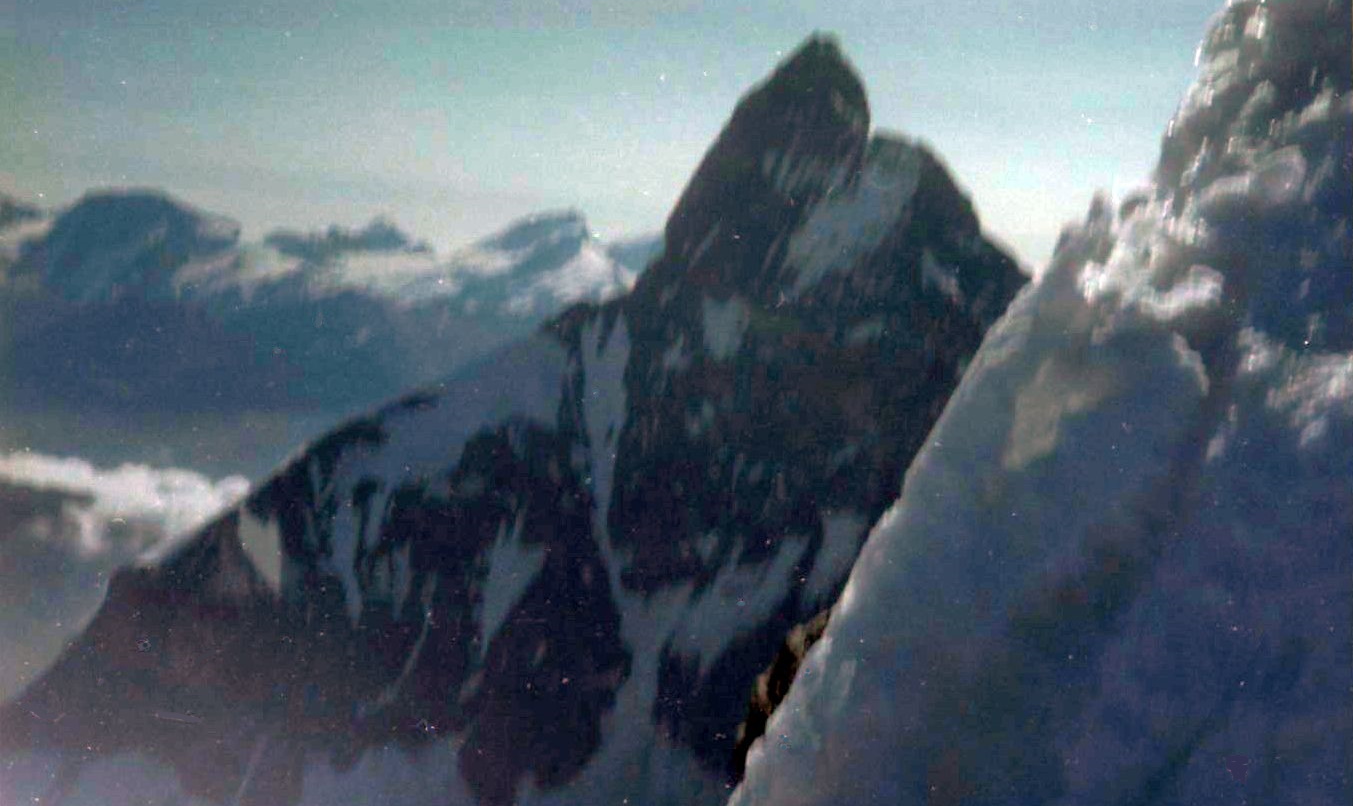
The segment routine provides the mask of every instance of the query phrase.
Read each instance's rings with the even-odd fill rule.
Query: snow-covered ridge
[[[1347,3],[1296,0],[1285,3],[1232,2],[1212,21],[1198,78],[1167,131],[1155,184],[1114,212],[1099,200],[1083,225],[1067,232],[1048,269],[993,328],[907,476],[902,497],[872,532],[826,629],[752,755],[734,806],[900,802],[1182,803],[1208,801],[1347,804],[1349,723],[1341,703],[1353,683],[1352,584],[1353,479],[1353,233],[1350,13]]]
[[[436,381],[514,339],[525,337],[549,317],[576,303],[607,300],[628,290],[660,244],[651,238],[610,246],[592,236],[577,211],[531,216],[457,254],[438,254],[381,218],[355,230],[335,227],[310,233],[275,231],[263,242],[240,242],[235,228],[161,193],[93,193],[53,218],[26,218],[0,231],[0,296],[10,306],[0,336],[0,379],[12,392],[5,407],[12,443],[50,452],[83,452],[83,442],[109,445],[100,461],[119,461],[117,441],[90,424],[88,437],[47,426],[55,411],[112,412],[165,446],[157,461],[188,465],[202,440],[174,424],[182,414],[204,416],[207,430],[230,446],[229,426],[211,421],[210,414],[252,412],[279,419],[304,411],[314,424],[373,407],[407,389]],[[272,448],[246,455],[231,448],[211,452],[221,473],[264,474],[282,457]]]
[[[592,237],[584,216],[581,211],[573,209],[535,213],[513,222],[497,234],[482,241],[486,247],[506,251],[522,250],[563,243],[577,242]]]
[[[199,267],[193,281],[206,279],[219,289],[234,284],[246,290],[292,276],[303,278],[309,293],[323,295],[353,290],[370,292],[406,305],[440,299],[458,301],[475,312],[493,310],[503,315],[539,315],[581,300],[605,300],[629,288],[638,272],[611,256],[607,246],[592,237],[580,212],[531,214],[494,235],[441,257],[423,243],[416,243],[381,219],[352,234],[332,229],[323,235],[273,234],[242,261],[214,278],[205,278]]]

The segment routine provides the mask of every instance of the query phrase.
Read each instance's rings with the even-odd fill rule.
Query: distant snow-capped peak
[[[114,298],[124,294],[146,297],[172,296],[175,292],[173,277],[183,266],[190,266],[235,249],[240,233],[239,224],[231,219],[202,211],[155,190],[104,190],[89,193],[54,218],[49,228],[32,230],[18,249],[13,274],[34,276],[45,287],[73,301],[94,301]]]
[[[359,288],[380,293],[404,303],[439,298],[455,299],[466,313],[491,312],[510,315],[543,314],[581,300],[604,300],[631,288],[637,271],[611,256],[607,248],[591,233],[582,214],[574,210],[536,214],[517,220],[501,231],[440,259],[426,251],[406,251],[396,255],[365,253],[346,253],[326,267],[321,284],[330,288]]]
[[[533,214],[517,220],[495,234],[446,255],[438,255],[426,241],[416,239],[382,216],[357,229],[333,226],[317,231],[273,230],[259,242],[242,242],[239,222],[195,208],[163,192],[147,190],[101,190],[90,193],[54,216],[8,197],[0,197],[0,260],[13,265],[13,275],[31,275],[46,287],[76,301],[95,302],[124,295],[176,298],[241,293],[248,299],[261,289],[318,298],[356,290],[407,305],[437,299],[456,300],[465,312],[491,312],[511,316],[545,315],[580,300],[604,300],[631,287],[636,275],[656,253],[657,238],[645,237],[617,244],[614,253],[591,232],[582,213],[574,209]]]

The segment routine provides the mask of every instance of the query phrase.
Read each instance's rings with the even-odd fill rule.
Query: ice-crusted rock
[[[351,422],[307,447],[245,501],[162,562],[125,574],[86,634],[46,676],[0,713],[0,764],[24,794],[55,786],[73,803],[117,791],[102,785],[132,764],[148,771],[142,797],[157,796],[176,775],[182,792],[210,801],[309,803],[335,790],[381,793],[393,803],[715,803],[727,798],[739,725],[754,682],[795,624],[809,620],[835,599],[868,528],[896,497],[900,478],[986,331],[1024,281],[1013,261],[983,239],[970,205],[929,150],[893,135],[870,138],[863,90],[833,41],[815,37],[741,102],[672,214],[659,255],[628,296],[568,310],[536,335],[445,381]],[[938,270],[954,280],[950,288],[925,279]],[[812,247],[817,233],[834,238],[832,250]]]
[[[1232,2],[1213,20],[1201,51],[1201,72],[1166,134],[1153,184],[1115,210],[1097,201],[1083,225],[1067,230],[1047,270],[996,324],[907,475],[902,497],[874,529],[820,639],[755,749],[733,804],[998,803],[1084,804],[1269,803],[1342,804],[1350,802],[1353,570],[1353,195],[1353,107],[1349,5],[1341,1]]]

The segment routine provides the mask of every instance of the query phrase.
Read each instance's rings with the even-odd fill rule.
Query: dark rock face
[[[11,693],[41,670],[24,667],[20,659],[27,658],[33,645],[59,647],[59,637],[54,639],[27,628],[37,624],[62,623],[76,609],[63,599],[61,585],[82,592],[98,586],[97,572],[87,568],[94,563],[72,562],[72,555],[78,555],[80,534],[79,510],[94,504],[94,496],[87,492],[48,488],[0,479],[0,586],[0,611],[6,616],[0,624],[0,643],[6,647],[6,657],[0,658],[0,691]],[[85,603],[92,609],[99,601],[91,596]],[[52,633],[61,633],[59,626]]]
[[[630,416],[620,444],[608,531],[632,558],[621,577],[625,586],[646,596],[682,583],[708,590],[726,563],[788,563],[795,580],[757,628],[741,634],[709,669],[674,645],[664,648],[655,719],[710,764],[723,764],[732,752],[738,716],[727,704],[742,701],[755,675],[790,628],[824,607],[826,591],[808,583],[810,570],[840,549],[832,541],[857,541],[895,496],[902,474],[956,384],[962,364],[1022,281],[1010,260],[981,239],[976,218],[937,160],[925,150],[890,137],[867,138],[868,114],[862,91],[829,42],[813,41],[740,106],[678,205],[667,230],[668,252],[644,275],[630,299],[634,354],[626,374]],[[801,279],[845,259],[849,266],[807,283]],[[827,533],[844,516],[857,524],[848,536]],[[782,137],[754,151],[761,130]],[[724,338],[729,327],[742,327],[736,339]]]
[[[807,622],[797,626],[789,632],[769,667],[757,677],[749,700],[746,717],[737,734],[737,741],[731,765],[736,777],[741,778],[745,770],[747,754],[751,747],[764,733],[771,716],[787,695],[804,657],[825,631],[830,618],[830,610],[825,610]]]
[[[833,187],[850,181],[860,166],[868,138],[869,112],[862,85],[844,61],[834,40],[816,37],[808,41],[767,80],[740,102],[724,130],[702,161],[669,218],[665,234],[667,249],[663,260],[651,269],[648,287],[653,293],[677,279],[691,286],[719,286],[763,297],[778,290],[778,277],[768,273],[767,258],[777,238],[792,230],[805,211]],[[718,239],[719,250],[710,254],[708,238]],[[636,289],[636,298],[644,299],[643,289]]]
[[[63,769],[73,769],[107,754],[140,753],[175,767],[187,791],[218,802],[230,797],[248,762],[253,737],[243,736],[230,714],[247,710],[251,722],[281,713],[273,692],[290,678],[282,657],[290,647],[269,593],[235,541],[228,538],[236,516],[228,516],[155,570],[125,570],[112,578],[104,605],[87,629],[38,687],[27,707],[6,723],[4,742],[7,748],[35,743],[64,749]],[[75,781],[63,774],[38,793],[60,800]]]
[[[416,754],[454,746],[456,774],[437,795],[443,802],[515,803],[542,796],[576,802],[716,802],[725,797],[747,696],[792,629],[836,598],[867,530],[896,496],[902,475],[989,325],[1023,282],[1012,261],[981,238],[976,218],[935,157],[898,137],[870,138],[863,90],[831,41],[813,38],[745,99],[702,163],[668,224],[663,253],[626,298],[568,310],[532,338],[437,386],[352,422],[309,447],[235,511],[204,531],[176,558],[125,578],[81,643],[51,673],[0,714],[1,757],[41,751],[67,760],[57,776],[76,792],[86,746],[113,747],[106,725],[134,718],[117,710],[152,682],[188,667],[186,685],[215,692],[200,706],[171,698],[151,704],[212,722],[242,750],[207,776],[203,753],[153,732],[115,747],[167,762],[200,797],[286,804],[304,802],[311,780],[347,773],[369,782],[368,760],[394,746]],[[124,659],[127,623],[137,611],[153,620],[151,641],[194,635],[192,662]],[[45,714],[97,675],[104,700],[61,721],[6,730],[29,710]],[[176,619],[229,601],[230,620],[203,614],[191,628]],[[144,602],[167,588],[182,596],[170,614]],[[241,645],[235,617],[252,626],[254,638]]]

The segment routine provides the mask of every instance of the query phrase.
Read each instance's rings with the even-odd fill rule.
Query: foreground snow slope
[[[978,804],[1349,803],[1353,585],[1353,259],[1349,219],[1353,150],[1349,3],[1298,0],[1284,3],[1233,2],[1214,19],[1201,52],[1201,73],[1166,133],[1153,186],[1114,212],[1098,201],[1084,224],[1067,232],[1040,283],[1026,290],[992,331],[908,475],[902,497],[872,532],[826,630],[757,747],[733,804],[953,803]]]

